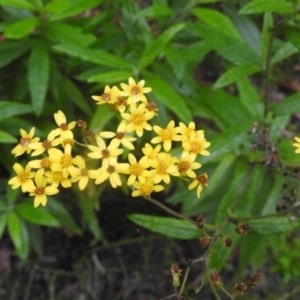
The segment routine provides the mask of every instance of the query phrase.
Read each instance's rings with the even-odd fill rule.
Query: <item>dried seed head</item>
[[[196,218],[196,223],[198,227],[199,228],[203,228],[204,224],[205,221],[204,216],[203,214],[198,214]]]
[[[236,232],[244,235],[248,235],[247,234],[251,229],[250,225],[241,223],[239,223],[236,227]]]
[[[207,248],[207,247],[210,243],[210,238],[206,236],[202,237],[199,239],[200,244],[202,248]]]
[[[77,120],[77,126],[82,129],[86,129],[87,125],[87,123],[82,120]]]
[[[218,288],[222,288],[223,284],[220,277],[216,272],[212,272],[211,274],[210,272],[210,281]]]
[[[259,272],[257,273],[250,278],[250,282],[248,286],[248,288],[252,287],[257,285],[261,279],[262,275],[261,272]]]
[[[91,130],[88,130],[86,133],[86,137],[88,141],[93,141],[95,139],[96,135],[96,133]]]
[[[236,283],[233,289],[233,293],[236,295],[243,295],[246,290],[247,290],[247,286],[242,282],[240,283]]]
[[[232,245],[232,240],[228,238],[223,238],[223,245],[226,247],[231,247]]]

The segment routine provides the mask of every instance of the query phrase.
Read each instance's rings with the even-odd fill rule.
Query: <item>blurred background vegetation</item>
[[[199,160],[209,177],[209,187],[204,190],[200,200],[179,181],[175,181],[165,192],[159,195],[159,200],[185,215],[195,218],[198,213],[204,214],[207,223],[213,227],[221,226],[228,216],[235,220],[248,218],[253,229],[246,237],[233,237],[233,247],[227,248],[217,245],[210,258],[209,267],[221,273],[223,280],[229,287],[258,270],[264,275],[260,286],[245,295],[244,299],[298,299],[300,292],[298,282],[300,277],[299,264],[299,178],[298,171],[300,156],[294,154],[293,139],[300,131],[299,57],[300,43],[299,27],[300,23],[299,1],[239,0],[151,0],[52,0],[0,0],[0,141],[1,145],[0,226],[0,299],[158,299],[172,292],[172,286],[165,278],[173,261],[199,257],[203,251],[196,240],[186,241],[179,236],[177,240],[154,234],[147,229],[165,234],[160,228],[151,225],[144,229],[143,222],[131,217],[139,226],[129,221],[126,216],[133,213],[165,216],[164,212],[139,199],[132,199],[127,189],[112,190],[106,183],[99,186],[90,185],[88,190],[81,194],[76,188],[65,190],[58,196],[49,199],[46,208],[33,209],[32,200],[6,185],[15,162],[26,162],[26,157],[16,158],[11,155],[11,150],[19,141],[19,129],[36,128],[36,136],[46,138],[49,131],[55,128],[53,114],[61,109],[69,121],[81,119],[87,122],[90,129],[96,132],[116,129],[114,115],[106,106],[96,106],[90,96],[103,93],[105,85],[118,85],[132,76],[135,80],[146,79],[146,86],[153,88],[149,98],[160,110],[154,124],[164,127],[171,120],[197,123],[197,128],[205,130],[207,140],[211,141],[210,156]],[[203,268],[200,264],[191,275],[188,285],[195,288],[202,281]],[[216,299],[208,287],[196,295],[195,299]],[[234,223],[227,222],[220,233],[226,235],[234,230]],[[247,134],[256,121],[260,126],[254,136]],[[260,129],[268,126],[268,132]],[[146,134],[144,142],[150,139]]]

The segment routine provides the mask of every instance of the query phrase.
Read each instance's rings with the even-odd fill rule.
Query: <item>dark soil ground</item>
[[[82,236],[71,235],[63,230],[44,228],[44,256],[38,257],[32,251],[29,261],[24,263],[13,254],[13,248],[7,235],[2,239],[0,249],[0,300],[93,300],[97,299],[106,300],[140,300],[163,299],[174,292],[174,288],[170,282],[169,271],[173,262],[180,262],[183,270],[185,269],[185,260],[200,257],[203,252],[199,245],[198,241],[189,241],[173,240],[152,233],[145,229],[139,227],[128,220],[126,215],[136,213],[164,215],[159,209],[141,199],[131,199],[103,197],[102,206],[98,214],[99,220],[106,242],[101,242],[91,246],[92,236],[87,232]],[[262,265],[263,280],[260,284],[244,296],[243,299],[300,299],[299,294],[288,298],[276,296],[285,294],[279,274],[270,274],[267,267]],[[201,283],[204,266],[200,263],[193,265],[188,280],[187,288],[197,288]],[[230,286],[234,284],[235,265],[237,264],[234,248],[227,268],[221,275],[225,280],[224,284]],[[182,299],[212,300],[216,298],[207,284],[194,298],[186,296]],[[221,299],[230,299],[220,291]]]

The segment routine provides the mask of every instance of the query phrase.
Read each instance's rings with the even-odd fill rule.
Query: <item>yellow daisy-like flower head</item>
[[[63,172],[63,176],[66,177],[69,175],[69,168],[73,165],[74,159],[71,155],[71,147],[65,147],[64,151],[63,153],[60,149],[52,148],[48,150],[49,158],[53,162],[51,166],[51,170],[54,172],[58,172],[62,171]]]
[[[197,191],[197,198],[200,198],[200,195],[202,191],[203,187],[203,185],[207,186],[208,182],[208,177],[206,173],[204,173],[200,175],[194,180],[192,182],[188,187],[189,191],[190,190],[198,186]]]
[[[39,206],[41,204],[42,206],[46,206],[47,200],[47,195],[53,195],[58,193],[60,191],[54,186],[47,186],[47,180],[43,175],[43,170],[38,170],[35,176],[35,186],[34,186],[29,189],[30,196],[34,196],[34,206],[35,208]]]
[[[185,140],[190,138],[192,132],[195,132],[195,129],[196,127],[194,122],[190,122],[187,127],[183,122],[179,122],[180,132],[182,135],[182,139]]]
[[[131,104],[140,101],[147,103],[147,99],[144,94],[151,92],[152,89],[148,87],[144,87],[145,83],[145,80],[138,81],[137,85],[135,81],[131,76],[128,81],[129,81],[129,85],[125,84],[126,83],[121,83],[121,86],[123,90],[119,93],[123,96],[128,96],[127,103],[127,104]]]
[[[177,164],[179,173],[180,171],[181,176],[186,176],[191,178],[195,178],[196,177],[196,173],[192,170],[199,169],[201,166],[201,164],[197,162],[195,162],[195,156],[191,156],[189,153],[184,151],[182,154],[180,159],[178,159],[178,163]]]
[[[149,158],[145,156],[141,158],[139,162],[138,163],[136,157],[132,154],[130,152],[128,156],[129,164],[123,164],[124,167],[121,168],[121,172],[125,174],[130,174],[127,183],[129,186],[133,184],[136,179],[137,179],[142,183],[146,182],[146,177],[150,177],[150,172],[146,169],[150,167],[150,162]]]
[[[9,185],[12,185],[12,189],[16,189],[20,187],[20,185],[23,193],[24,193],[29,191],[32,186],[33,188],[34,184],[32,179],[35,175],[35,172],[31,172],[31,168],[29,164],[26,165],[25,170],[20,164],[16,163],[13,166],[14,171],[16,172],[17,176],[10,179],[8,182]]]
[[[20,129],[21,138],[20,139],[20,143],[10,152],[16,156],[19,156],[26,152],[29,153],[32,151],[32,148],[30,147],[32,143],[36,143],[41,139],[37,137],[35,138],[33,138],[35,131],[35,127],[32,127],[28,134],[24,129]]]
[[[151,140],[151,143],[155,144],[163,142],[163,147],[166,152],[169,152],[172,146],[172,141],[180,141],[182,137],[177,134],[181,131],[179,127],[175,127],[175,123],[172,119],[172,121],[170,121],[167,127],[168,128],[162,128],[158,126],[153,126],[154,131],[159,135]]]
[[[47,138],[47,139],[42,142],[36,142],[31,144],[30,147],[31,148],[34,150],[31,154],[31,156],[37,156],[43,153],[47,150],[60,144],[61,142],[61,138],[55,138],[55,136],[50,136],[50,133]]]
[[[135,189],[132,193],[132,196],[135,197],[142,196],[146,197],[150,197],[151,193],[154,192],[158,192],[163,190],[165,188],[161,185],[155,185],[153,179],[154,178],[147,178],[145,182],[143,183],[142,183],[138,181],[134,182],[133,185]]]
[[[188,139],[182,142],[182,146],[184,149],[186,151],[195,156],[197,156],[199,154],[204,156],[208,156],[211,154],[205,149],[208,148],[211,144],[211,143],[206,141],[203,131],[192,132],[190,136],[190,139]]]
[[[155,184],[160,182],[163,181],[167,184],[171,183],[170,182],[170,175],[175,176],[180,176],[177,166],[175,166],[177,159],[176,157],[172,157],[170,154],[166,153],[160,153],[156,155],[155,159],[151,161],[151,165],[154,169],[150,171],[151,174],[154,179]]]
[[[294,138],[297,143],[293,143],[293,147],[294,145],[297,149],[296,148],[295,153],[300,153],[300,138],[296,137]]]
[[[93,95],[92,98],[93,100],[97,101],[96,105],[105,104],[113,104],[117,101],[117,97],[121,96],[120,95],[120,92],[118,88],[115,86],[114,85],[111,89],[108,85],[106,87],[105,85],[104,93],[100,96]]]
[[[72,136],[73,138],[73,134],[71,130],[76,126],[76,121],[73,121],[68,124],[66,118],[65,114],[61,111],[59,110],[58,112],[54,114],[54,117],[55,121],[59,128],[53,130],[49,133],[48,138],[51,140],[55,139],[53,138],[59,135],[61,136],[65,136],[65,135],[69,137]]]
[[[71,187],[72,184],[70,179],[61,171],[55,172],[49,171],[47,171],[43,174],[46,176],[49,183],[54,186],[57,187],[60,185],[65,188],[67,188]]]
[[[85,160],[80,156],[76,156],[74,160],[74,163],[79,167],[73,167],[75,166],[70,167],[69,171],[72,178],[71,181],[74,182],[79,181],[79,188],[81,191],[84,190],[88,183],[89,179],[90,176],[89,171],[86,167]]]
[[[152,127],[147,121],[153,118],[155,114],[154,113],[153,111],[147,111],[145,108],[145,104],[141,103],[138,107],[134,104],[130,104],[130,114],[128,113],[123,113],[121,114],[122,118],[128,121],[129,122],[126,128],[126,131],[130,132],[135,131],[140,138],[143,134],[143,129],[150,130],[152,129]]]
[[[161,145],[157,145],[154,149],[151,144],[147,143],[146,143],[144,148],[142,148],[142,151],[148,158],[152,160],[155,159],[156,155],[158,154],[161,149]]]

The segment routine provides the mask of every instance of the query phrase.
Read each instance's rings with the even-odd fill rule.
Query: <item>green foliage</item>
[[[203,231],[189,221],[136,213],[128,216],[131,221],[152,231],[177,239],[196,239],[213,231],[219,236],[208,251],[209,267],[219,270],[225,267],[234,247],[239,247],[241,255],[240,267],[244,268],[251,261],[256,268],[267,252],[268,244],[265,239],[271,238],[275,246],[281,235],[299,231],[298,192],[290,192],[300,188],[292,169],[299,166],[299,156],[292,145],[295,131],[299,137],[299,115],[300,109],[299,86],[288,91],[280,101],[272,99],[279,86],[289,88],[287,77],[292,77],[290,72],[298,63],[297,55],[300,49],[299,26],[299,10],[293,1],[278,0],[226,1],[220,5],[214,0],[192,1],[150,1],[146,7],[140,7],[138,1],[68,0],[40,1],[18,0],[0,0],[1,29],[0,56],[1,79],[0,124],[1,162],[4,171],[0,178],[6,183],[14,161],[10,153],[13,144],[18,142],[20,127],[27,131],[33,126],[44,139],[52,127],[54,111],[63,110],[69,120],[81,119],[87,122],[89,128],[97,133],[101,130],[115,130],[115,117],[110,107],[103,105],[96,106],[90,96],[102,94],[106,85],[118,85],[129,78],[144,79],[152,91],[149,97],[156,103],[160,113],[158,124],[166,124],[168,120],[187,123],[195,121],[198,128],[203,129],[211,145],[208,150],[212,154],[198,159],[209,178],[208,187],[204,186],[200,200],[196,198],[195,190],[190,191],[179,181],[166,192],[165,198],[170,207],[176,204],[184,215],[194,218],[197,213],[203,213],[207,222]],[[7,231],[19,256],[26,261],[32,247],[39,256],[43,254],[41,226],[67,229],[71,232],[80,235],[86,230],[92,232],[94,244],[104,238],[95,209],[104,190],[103,186],[89,189],[86,195],[72,189],[77,200],[72,203],[80,213],[75,217],[69,203],[50,197],[45,208],[34,209],[32,203],[15,191],[0,191],[0,237]],[[284,253],[284,259],[277,259],[274,271],[283,272],[285,283],[299,275],[293,263],[299,258],[295,250],[298,244],[294,241],[292,254],[286,252],[280,246],[280,253]],[[251,230],[247,236],[237,235],[234,228],[238,222],[250,224]],[[294,201],[281,212],[276,212],[284,197],[291,197]],[[233,235],[233,248],[224,247],[219,239]],[[286,171],[292,180],[288,193],[282,188],[286,183]],[[257,240],[259,251],[250,246]],[[270,129],[267,136],[263,130],[264,125]],[[259,128],[253,127],[254,122],[260,124]]]

